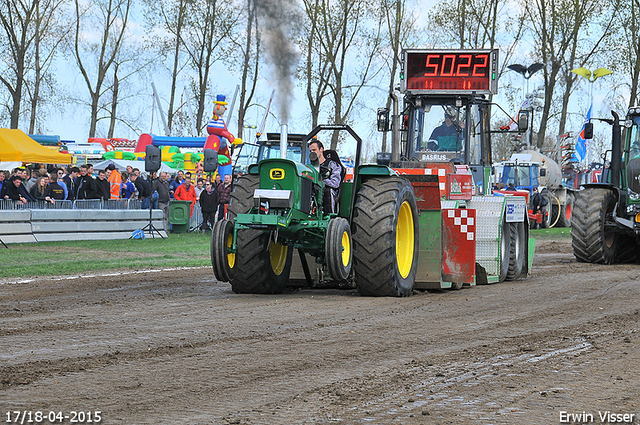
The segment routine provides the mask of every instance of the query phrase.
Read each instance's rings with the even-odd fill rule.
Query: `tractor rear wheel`
[[[414,285],[417,266],[418,238],[417,204],[412,186],[408,181],[396,176],[382,178],[372,178],[364,182],[357,194],[353,214],[353,262],[355,283],[359,293],[366,296],[411,296]]]
[[[288,282],[291,269],[293,248],[270,240],[270,233],[246,229],[238,231],[237,240],[237,251],[235,257],[235,272],[230,280],[234,293],[275,294],[283,292]]]
[[[211,251],[211,257],[214,273],[217,280],[221,282],[228,282],[233,275],[235,263],[235,253],[228,253],[227,249],[231,247],[233,238],[233,233],[234,225],[228,220],[221,220],[215,224],[212,232]]]
[[[509,264],[506,276],[506,280],[517,280],[522,274],[524,268],[526,253],[526,245],[528,242],[526,236],[525,222],[514,222],[512,223],[508,223],[510,234],[510,245]]]
[[[571,234],[574,255],[579,262],[610,264],[615,261],[619,235],[605,228],[606,215],[612,212],[617,202],[615,194],[611,190],[599,188],[587,188],[578,193],[575,200]]]
[[[351,271],[352,263],[352,245],[351,230],[347,220],[340,217],[330,219],[327,228],[325,246],[325,255],[328,272],[332,280],[337,281],[343,281],[347,280]]]
[[[247,174],[240,177],[234,186],[227,209],[228,220],[232,221],[239,214],[248,213],[253,206],[253,202],[254,190],[259,188],[259,175]]]

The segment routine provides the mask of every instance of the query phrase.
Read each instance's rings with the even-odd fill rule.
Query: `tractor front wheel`
[[[353,215],[354,278],[359,294],[367,296],[411,296],[414,285],[417,267],[418,243],[418,227],[416,198],[411,184],[406,180],[396,176],[384,178],[372,178],[364,182],[357,194]]]
[[[351,230],[347,220],[341,217],[337,217],[330,220],[327,227],[325,247],[325,254],[327,269],[332,280],[337,281],[343,281],[347,280],[351,271],[352,263],[352,251]]]
[[[228,220],[221,220],[215,224],[212,232],[211,251],[211,257],[214,273],[217,280],[223,282],[228,282],[233,274],[235,263],[235,254],[227,251],[232,246],[233,234],[234,225]]]
[[[270,240],[270,234],[258,230],[247,229],[237,231],[237,251],[235,257],[235,273],[230,280],[234,293],[272,294],[277,294],[283,292],[288,282],[291,269],[293,248]]]

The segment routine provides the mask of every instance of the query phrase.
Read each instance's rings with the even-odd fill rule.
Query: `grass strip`
[[[9,249],[0,246],[0,255],[2,259],[2,266],[0,270],[0,277],[31,277],[76,274],[120,269],[129,270],[136,270],[145,268],[210,266],[210,234],[187,233],[185,234],[169,234],[167,239],[155,238],[121,240],[45,242],[41,243],[8,244]]]

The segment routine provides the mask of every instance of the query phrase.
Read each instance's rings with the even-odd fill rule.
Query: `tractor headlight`
[[[627,217],[630,217],[635,216],[635,221],[638,221],[638,214],[640,214],[640,204],[631,204],[627,205],[626,210]],[[639,195],[635,194],[637,200]],[[631,199],[635,199],[634,198],[630,196]]]
[[[640,194],[638,194],[632,191],[633,190],[628,190],[628,193],[631,200],[636,200],[634,201],[640,200]],[[630,205],[628,206],[632,206],[634,205]]]

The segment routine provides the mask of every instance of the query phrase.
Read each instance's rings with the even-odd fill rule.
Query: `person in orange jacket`
[[[106,175],[108,180],[110,184],[110,199],[120,199],[121,195],[121,189],[122,177],[120,173],[116,168],[114,164],[110,164],[106,170]]]
[[[185,176],[184,182],[177,188],[174,195],[176,200],[191,201],[191,211],[190,216],[192,216],[195,203],[197,199],[195,188],[191,183],[191,176]]]

